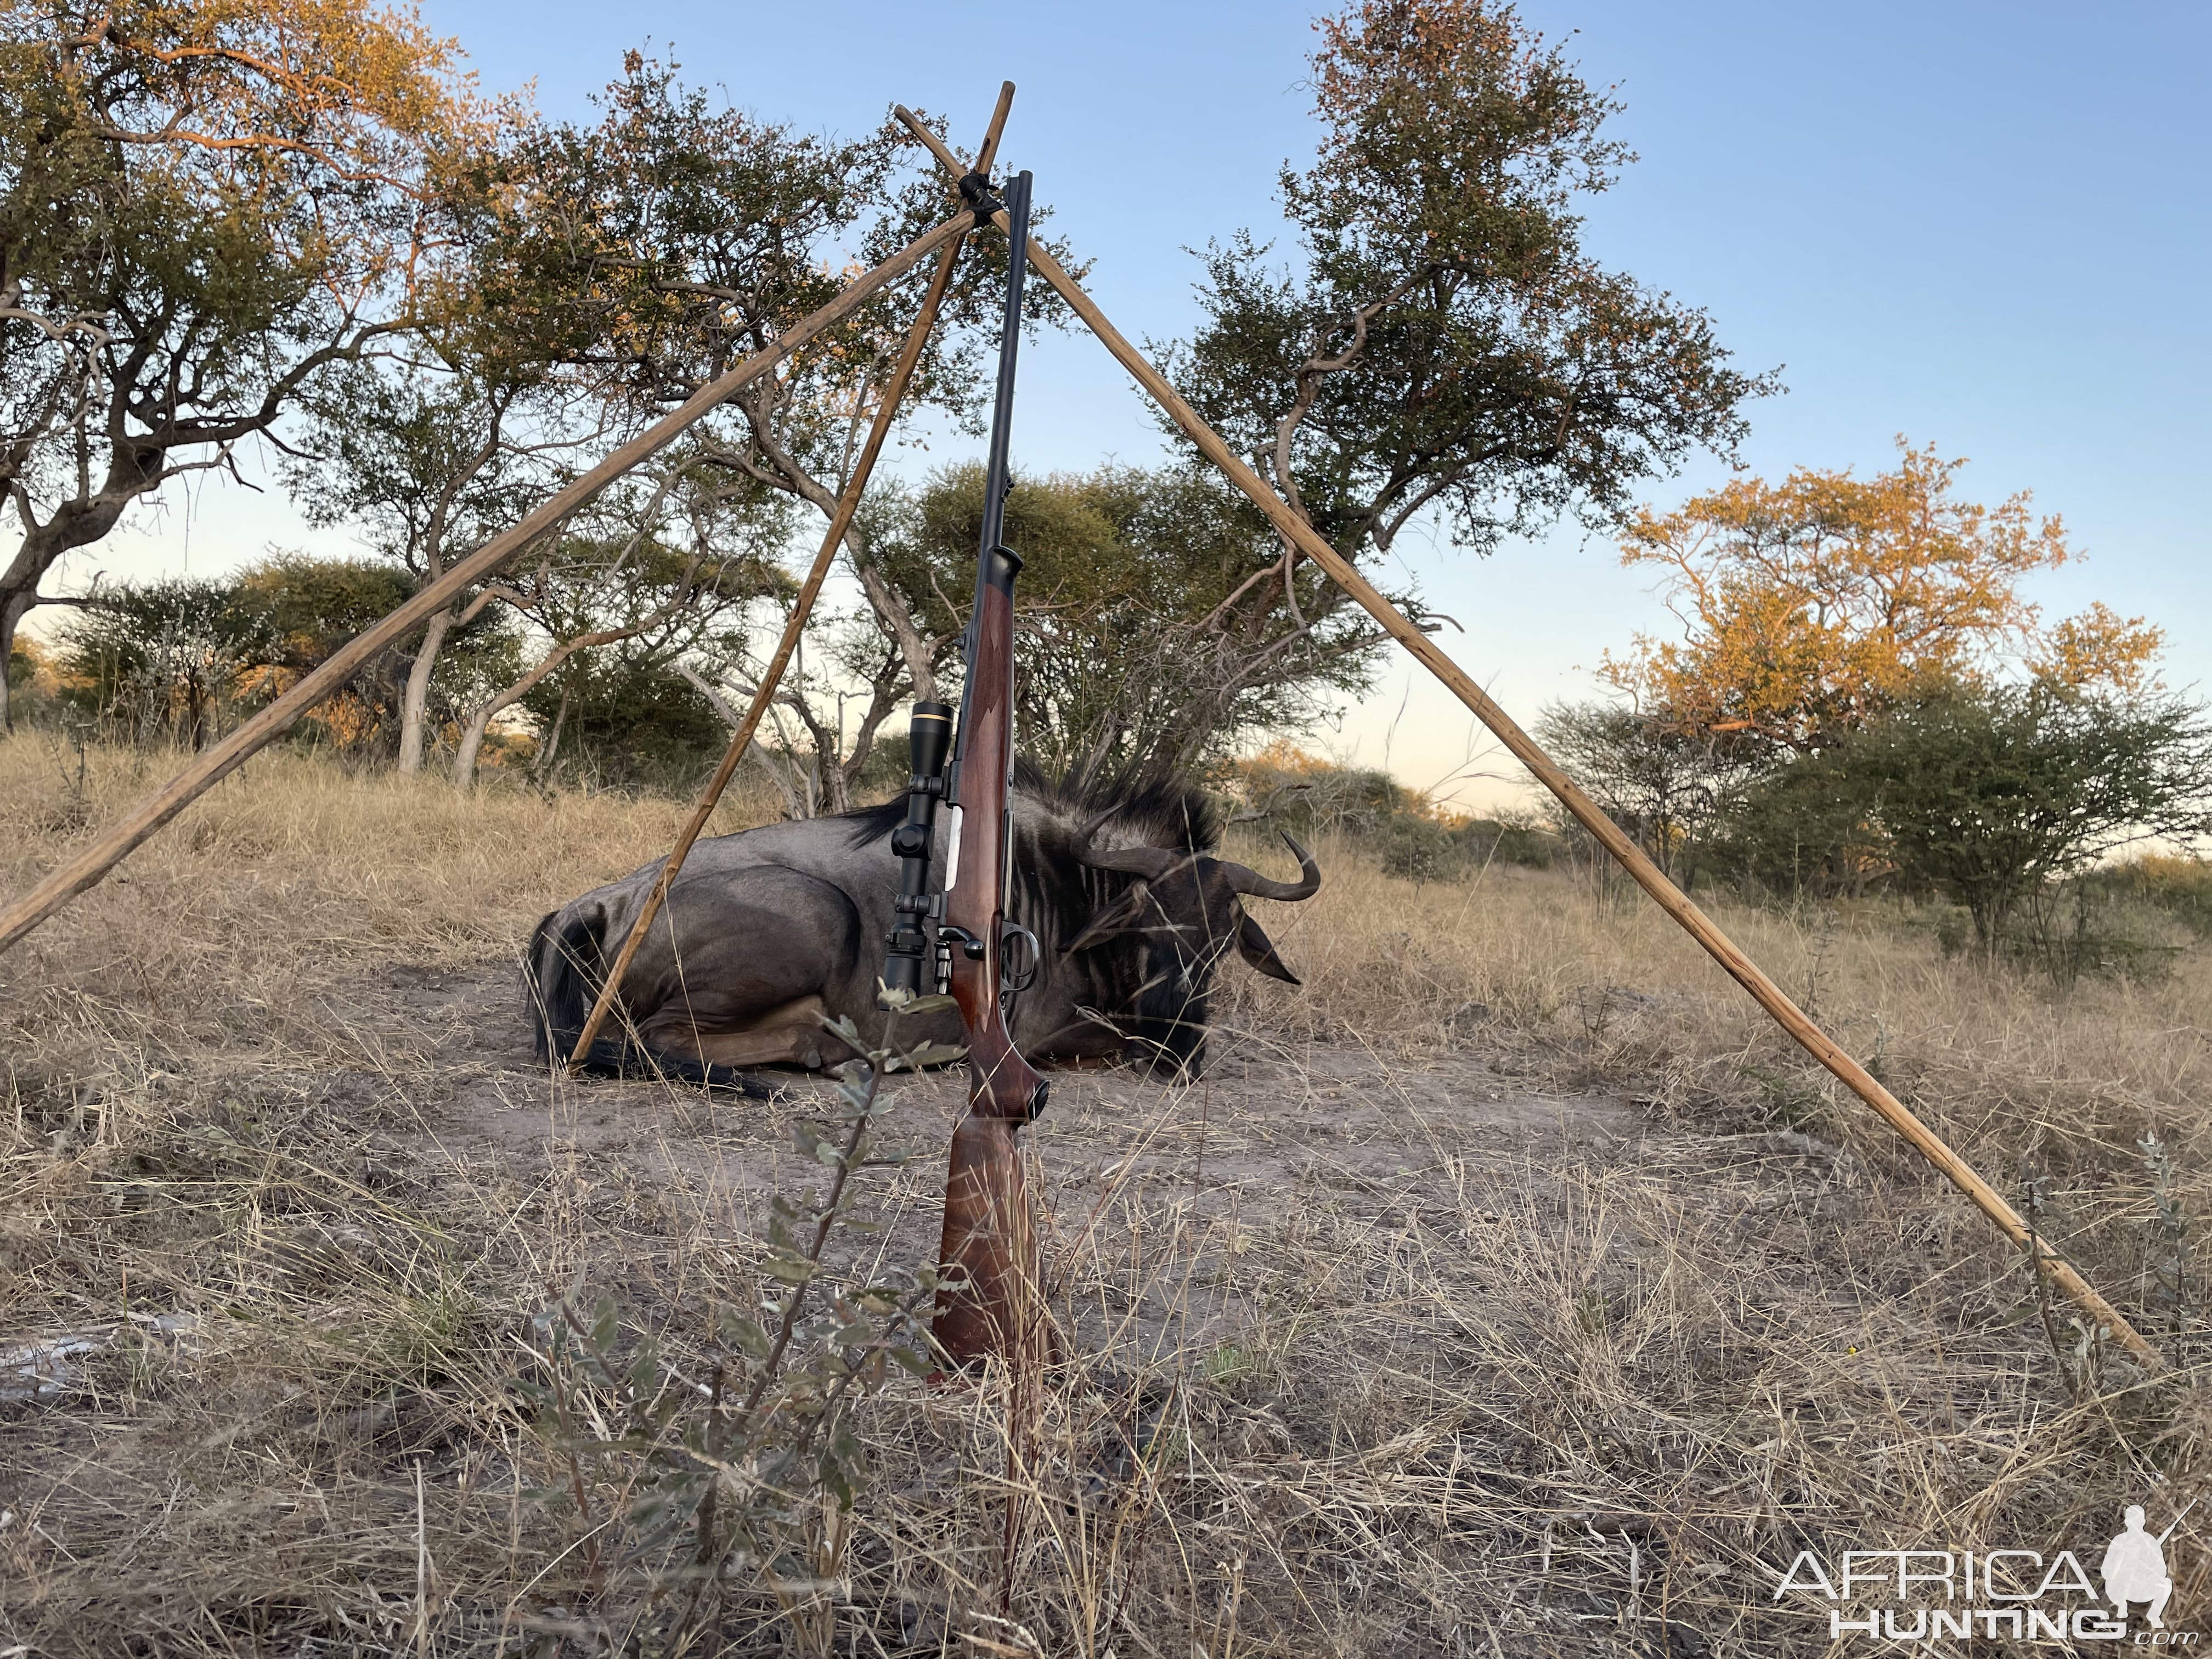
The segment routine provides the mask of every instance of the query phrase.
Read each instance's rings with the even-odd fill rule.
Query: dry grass
[[[2064,997],[1942,957],[1931,921],[1881,907],[1832,916],[1725,911],[1740,941],[2002,1187],[2033,1175],[2051,1231],[2184,1364],[2153,1385],[2045,1312],[1983,1223],[1807,1066],[1654,910],[1589,875],[1506,870],[1419,890],[1332,848],[1321,898],[1266,917],[1304,991],[1231,971],[1216,1065],[1200,1090],[1166,1091],[1118,1073],[1066,1077],[1038,1140],[1052,1285],[1073,1362],[1036,1397],[893,1384],[860,1417],[876,1474],[849,1518],[821,1505],[793,1516],[793,1558],[737,1583],[703,1651],[1161,1656],[1814,1652],[1826,1621],[1770,1594],[1798,1547],[2102,1546],[2121,1503],[2151,1500],[2156,1525],[2207,1484],[2193,1268],[2174,1287],[2142,1138],[2171,1148],[2167,1214],[2204,1215],[2206,959],[2191,952],[2159,984],[2086,983]],[[656,1479],[649,1455],[614,1444],[587,1471],[588,1526],[534,1494],[568,1478],[514,1379],[540,1375],[531,1316],[568,1290],[611,1293],[689,1377],[711,1361],[713,1309],[759,1298],[763,1194],[805,1181],[788,1135],[812,1095],[764,1109],[636,1085],[556,1085],[519,1060],[507,973],[543,909],[662,850],[682,814],[674,803],[453,792],[266,757],[0,963],[0,1351],[70,1333],[87,1339],[68,1384],[0,1410],[0,1646],[36,1654],[665,1652],[669,1552],[646,1547],[619,1504]],[[72,755],[33,735],[0,744],[0,891],[18,890],[161,769],[127,754]],[[885,1231],[841,1246],[841,1268],[927,1257],[939,1145],[957,1080],[903,1085],[890,1127],[921,1158],[871,1176],[867,1212]],[[2206,1605],[2208,1560],[2192,1516],[2169,1546],[2185,1625]]]

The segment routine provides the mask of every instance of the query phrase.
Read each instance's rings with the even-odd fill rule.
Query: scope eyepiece
[[[952,738],[954,711],[949,704],[926,702],[915,704],[911,712],[908,737],[913,775],[916,778],[940,778],[950,753]]]

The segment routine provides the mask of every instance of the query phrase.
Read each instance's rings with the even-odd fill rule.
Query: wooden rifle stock
[[[1032,1351],[1042,1331],[1034,1226],[1016,1132],[1042,1109],[1048,1083],[1017,1050],[1006,1022],[1001,944],[1008,848],[1007,787],[1012,756],[1012,561],[996,549],[987,568],[964,701],[958,790],[962,808],[957,877],[947,895],[944,933],[952,942],[951,990],[963,1018],[969,1067],[969,1109],[953,1135],[945,1192],[939,1267],[950,1283],[938,1296],[936,1340],[952,1364],[968,1365],[994,1353],[1009,1358]]]

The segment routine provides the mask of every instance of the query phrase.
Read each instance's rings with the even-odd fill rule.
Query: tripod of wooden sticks
[[[343,685],[361,665],[566,519],[607,484],[659,452],[702,416],[934,252],[939,262],[857,460],[780,641],[746,713],[610,969],[571,1058],[582,1057],[617,1004],[623,977],[769,707],[860,499],[946,294],[962,243],[978,225],[964,210],[848,284],[830,304],[799,323],[471,556],[302,678],[293,689],[185,769],[0,915],[0,951],[63,908],[188,805]],[[1290,544],[1320,567],[1473,712],[1638,884],[1796,1042],[1881,1116],[1982,1212],[2043,1275],[2146,1369],[2163,1369],[2159,1352],[1986,1181],[1851,1056],[1829,1037],[1667,877],[1479,685],[1236,454],[1113,325],[1070,275],[1032,240],[1030,263],[1200,452],[1250,498]],[[896,116],[956,180],[969,171],[936,135],[902,106]],[[975,165],[988,173],[1012,104],[1012,82],[1003,86]]]

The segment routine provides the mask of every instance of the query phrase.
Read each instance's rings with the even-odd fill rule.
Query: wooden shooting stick
[[[2158,1352],[1976,1171],[1852,1057],[1817,1028],[1776,983],[1722,932],[1475,682],[1267,484],[1184,401],[1157,368],[1129,343],[1063,268],[1032,240],[1029,258],[1113,355],[1206,456],[1258,506],[1278,531],[1317,564],[1460,699],[1602,845],[1649,895],[1808,1052],[1887,1121],[1911,1146],[1962,1191],[2044,1273],[2148,1370],[2165,1368]],[[962,171],[951,152],[901,106],[896,115],[957,178]]]
[[[964,238],[948,242],[881,398],[873,422],[774,654],[763,672],[758,687],[718,767],[706,786],[613,962],[567,1062],[572,1073],[582,1065],[617,1000],[622,982],[676,878],[752,741],[799,641],[811,612],[859,505],[949,288]],[[1002,85],[975,168],[988,174],[1014,95],[1014,83]]]
[[[963,210],[846,286],[830,302],[785,331],[776,340],[696,392],[681,406],[532,511],[512,528],[481,546],[307,674],[289,690],[219,744],[209,749],[0,915],[0,951],[101,879],[111,868],[207,790],[343,685],[356,670],[538,538],[555,529],[605,486],[659,452],[704,416],[931,254],[961,239],[975,223],[972,213]]]

